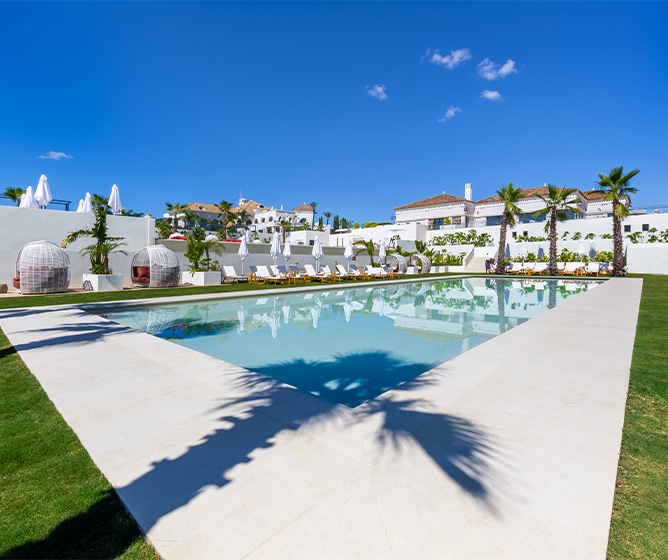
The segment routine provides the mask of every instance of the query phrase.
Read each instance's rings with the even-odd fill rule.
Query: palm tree
[[[597,174],[600,180],[594,182],[602,188],[592,191],[599,193],[605,193],[603,201],[612,201],[613,207],[613,267],[612,276],[624,276],[625,274],[623,251],[623,242],[621,228],[621,222],[629,215],[629,211],[627,207],[621,200],[621,198],[630,194],[635,194],[637,189],[629,186],[630,180],[641,171],[636,169],[625,175],[622,165],[611,169],[608,176]]]
[[[19,187],[7,187],[4,192],[4,196],[15,202],[17,207],[20,205],[21,196],[25,193],[25,190]]]
[[[223,226],[222,227],[223,231],[227,232],[227,228],[228,222],[232,216],[233,212],[231,210],[233,205],[230,201],[223,200],[218,204],[214,204],[220,211],[219,215],[223,217],[222,218]]]
[[[107,223],[106,223],[108,207],[98,203],[94,208],[95,222],[91,228],[81,229],[70,233],[66,238],[61,245],[64,248],[81,237],[92,237],[96,242],[80,250],[80,254],[89,256],[91,264],[90,270],[92,274],[111,274],[111,270],[109,266],[109,254],[113,252],[128,253],[118,248],[124,244],[124,237],[112,237],[108,235]]]
[[[547,219],[545,227],[545,233],[549,232],[550,243],[549,256],[549,275],[557,275],[557,235],[556,226],[558,221],[563,221],[567,219],[567,215],[566,211],[569,210],[575,213],[579,213],[579,209],[572,205],[578,203],[576,198],[568,200],[568,198],[574,191],[574,189],[558,188],[553,185],[548,185],[548,196],[536,195],[544,202],[545,207],[532,214],[537,217],[547,215]]]
[[[293,225],[290,221],[286,220],[281,220],[279,224],[281,226],[282,230],[282,234],[283,244],[285,244],[286,238],[286,232],[288,232],[292,230]]]
[[[313,226],[315,226],[315,216],[317,213],[316,208],[318,204],[318,202],[311,202],[307,205],[310,206],[312,209],[313,213],[313,217],[312,222]]]
[[[496,191],[504,205],[504,209],[501,222],[501,227],[499,243],[499,248],[497,257],[496,274],[503,274],[505,271],[505,258],[506,230],[508,226],[514,227],[515,223],[515,218],[521,216],[521,210],[517,205],[520,199],[524,198],[519,187],[515,187],[512,183],[507,184]]]
[[[251,214],[244,210],[242,210],[236,213],[235,221],[242,229],[246,229],[248,225],[252,224],[252,218]]]
[[[172,234],[177,233],[178,223],[178,214],[183,212],[187,207],[188,205],[177,203],[173,204],[169,203],[165,203],[168,211],[168,213],[172,214]]]
[[[324,212],[323,215],[326,219],[326,225],[329,225],[329,220],[332,215],[333,215],[332,213],[328,211],[329,212]]]

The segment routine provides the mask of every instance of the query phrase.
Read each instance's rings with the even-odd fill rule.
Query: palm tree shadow
[[[263,454],[256,452],[273,447],[279,433],[298,430],[307,423],[326,422],[329,418],[341,417],[343,409],[350,418],[350,410],[326,398],[314,399],[318,406],[287,406],[287,417],[279,421],[266,412],[275,404],[288,402],[291,398],[305,395],[300,391],[285,384],[273,383],[267,388],[267,378],[250,372],[237,381],[247,397],[223,402],[216,408],[221,414],[217,420],[224,425],[188,448],[176,458],[165,458],[153,463],[148,471],[125,486],[117,488],[119,496],[146,533],[162,518],[192,501],[207,487],[221,488],[234,481],[231,472],[236,466],[250,463]],[[426,412],[416,406],[417,400],[398,402],[387,398],[372,401],[352,412],[359,420],[382,414],[382,437],[395,441],[408,436],[418,443],[448,477],[469,495],[491,506],[488,478],[492,475],[487,461],[494,448],[484,431],[472,421],[449,414]],[[97,511],[104,503],[93,505],[88,512],[63,522],[44,540],[11,550],[8,557],[35,556],[57,558],[48,553],[49,547],[62,540],[60,535],[70,531],[70,527],[97,516]],[[356,356],[340,356],[331,366],[333,370],[346,372]],[[356,357],[367,363],[386,364],[391,359],[376,352]],[[347,387],[356,388],[359,378],[357,370],[354,375],[340,376],[342,391]],[[131,542],[128,537],[119,540],[115,547],[119,552]],[[303,362],[280,364],[280,368],[305,368]],[[431,381],[417,378],[410,382],[413,388]],[[377,382],[371,389],[376,390],[385,382]],[[401,375],[416,372],[412,367]]]

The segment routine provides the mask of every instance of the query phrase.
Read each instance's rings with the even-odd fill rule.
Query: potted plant
[[[194,227],[191,235],[186,236],[187,248],[185,256],[190,262],[189,270],[182,272],[182,282],[197,285],[217,285],[221,283],[220,263],[216,260],[211,260],[211,253],[221,254],[224,249],[217,239],[209,238],[205,238],[203,229],[199,227]]]
[[[113,274],[109,264],[109,254],[116,252],[128,254],[118,247],[124,245],[124,237],[112,237],[108,235],[107,220],[108,209],[107,200],[100,197],[94,208],[95,221],[92,228],[82,229],[72,232],[68,235],[61,245],[64,249],[69,244],[82,237],[90,237],[94,239],[94,243],[80,250],[81,255],[88,255],[91,263],[90,274],[83,274],[83,286],[85,290],[102,291],[123,290],[123,274]]]

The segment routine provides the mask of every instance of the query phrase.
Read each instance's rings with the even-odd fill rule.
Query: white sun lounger
[[[242,275],[238,275],[233,265],[223,265],[223,282],[227,282],[226,281],[239,283],[240,282],[245,282],[249,280],[248,276]]]
[[[258,280],[262,280],[264,282],[270,282],[275,284],[280,283],[286,282],[288,280],[285,278],[280,276],[276,276],[271,273],[265,265],[258,265],[257,270]]]
[[[314,269],[313,265],[305,264],[304,266],[306,271],[306,275],[313,280],[317,280],[323,282],[329,281],[333,281],[335,279],[331,275],[319,274]]]

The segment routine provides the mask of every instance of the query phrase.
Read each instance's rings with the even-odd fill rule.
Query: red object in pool
[[[169,236],[169,239],[174,239],[185,240],[185,237],[182,235],[178,233],[174,233]]]

